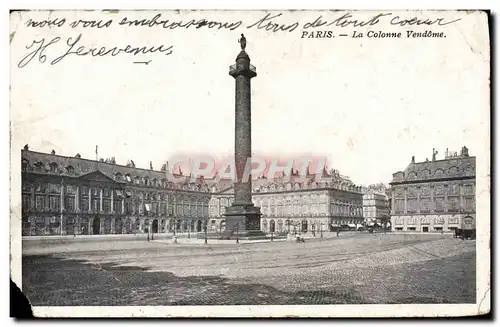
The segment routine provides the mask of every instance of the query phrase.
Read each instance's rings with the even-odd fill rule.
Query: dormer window
[[[43,165],[43,163],[41,162],[37,162],[36,164],[35,162],[34,168],[35,166],[35,171],[37,172],[41,172]]]
[[[129,174],[128,173],[125,177],[126,181],[128,182],[132,182],[132,180]]]
[[[57,169],[57,163],[53,163],[55,162],[49,164],[49,170],[51,173],[55,173]]]
[[[67,166],[66,168],[66,172],[69,174],[74,174],[74,167],[72,166]]]
[[[27,171],[29,166],[29,162],[25,159],[23,159],[22,162],[22,171]]]

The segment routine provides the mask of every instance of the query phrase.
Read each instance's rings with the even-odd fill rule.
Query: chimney
[[[75,156],[75,158],[81,158],[81,156],[78,152]]]
[[[153,170],[152,160],[151,162],[150,160],[150,170]]]
[[[52,150],[51,153],[53,155],[55,155],[56,154],[55,150]]]
[[[415,156],[412,156],[412,158],[411,163],[414,164],[415,162]]]
[[[24,151],[29,151],[29,147],[27,143],[24,147]]]
[[[465,146],[463,146],[461,152],[461,156],[466,157],[470,156],[469,155],[468,152],[468,148]]]

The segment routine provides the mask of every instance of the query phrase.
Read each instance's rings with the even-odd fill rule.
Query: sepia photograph
[[[38,317],[455,317],[490,313],[490,19],[488,11],[258,10],[12,10],[10,18],[10,276]]]

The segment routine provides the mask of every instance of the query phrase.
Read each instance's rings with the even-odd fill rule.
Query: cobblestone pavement
[[[351,303],[475,303],[475,241],[461,241],[450,236],[424,235],[345,234],[340,237],[309,240],[303,244],[285,241],[249,244],[171,244],[163,242],[109,242],[23,247],[23,290],[34,305],[210,305],[233,304],[326,304]]]

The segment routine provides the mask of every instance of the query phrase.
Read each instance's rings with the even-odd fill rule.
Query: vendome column
[[[236,59],[236,63],[230,66],[229,73],[235,80],[235,166],[237,179],[234,182],[234,201],[232,205],[228,207],[225,214],[226,218],[225,236],[232,237],[236,231],[242,236],[258,236],[263,234],[260,230],[260,207],[255,207],[252,201],[252,185],[251,176],[246,180],[241,181],[247,161],[251,156],[251,79],[257,75],[255,67],[250,64],[250,58],[245,50],[246,44],[246,40],[242,33],[240,40],[241,50]]]

